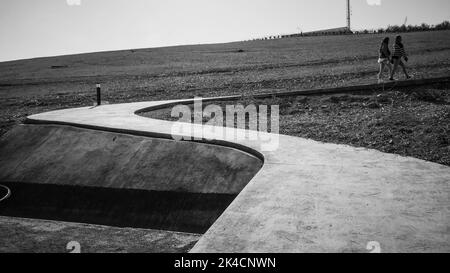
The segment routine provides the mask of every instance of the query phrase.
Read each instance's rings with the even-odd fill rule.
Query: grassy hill
[[[384,35],[346,35],[342,36],[303,37],[274,40],[241,42],[233,43],[130,50],[41,58],[0,63],[0,116],[1,134],[27,115],[55,109],[92,104],[94,99],[95,83],[100,81],[106,101],[115,102],[123,102],[199,96],[208,96],[234,94],[247,94],[271,91],[338,86],[376,81],[378,49]],[[450,75],[450,31],[403,33],[406,48],[410,56],[409,66],[415,78]]]
[[[349,76],[363,76],[368,73],[373,80],[373,73],[377,68],[376,60],[380,43],[384,35],[356,35],[346,36],[301,37],[276,40],[241,42],[236,43],[129,50],[33,59],[0,63],[0,94],[4,97],[12,97],[27,93],[33,93],[27,85],[63,84],[80,85],[53,91],[58,92],[85,92],[89,90],[84,88],[83,83],[100,81],[112,92],[144,90],[149,91],[162,89],[176,91],[192,89],[200,90],[233,86],[238,88],[244,85],[266,85],[273,80],[299,80],[295,87],[310,87],[318,84],[307,82],[320,76],[338,76],[345,73]],[[450,30],[436,32],[421,32],[404,34],[407,50],[411,56],[411,65],[418,76],[427,75],[427,67],[438,71],[445,67],[447,73],[450,62]],[[322,84],[334,85],[336,81],[330,80]],[[17,84],[23,87],[16,89]]]

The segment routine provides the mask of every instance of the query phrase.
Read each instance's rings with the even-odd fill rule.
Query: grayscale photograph
[[[388,254],[393,253],[450,253],[450,0],[42,0],[0,0],[0,253],[146,253],[165,268],[179,272],[260,272],[282,272],[296,257],[282,254],[332,253]]]

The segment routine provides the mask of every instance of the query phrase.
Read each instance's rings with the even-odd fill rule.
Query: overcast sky
[[[283,34],[346,26],[346,0],[340,0],[0,0],[0,61],[45,56],[121,49],[155,47],[173,45],[226,42],[250,39],[270,35]],[[450,19],[450,0],[352,0],[352,28],[357,29],[385,27],[390,24],[403,24],[407,15],[409,24],[419,24],[423,22],[434,24]]]

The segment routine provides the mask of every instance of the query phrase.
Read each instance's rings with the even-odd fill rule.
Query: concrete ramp
[[[98,224],[120,227],[147,228],[195,233],[204,233],[215,221],[259,170],[262,165],[261,160],[247,153],[234,149],[213,145],[185,142],[84,129],[69,126],[53,125],[21,125],[8,132],[0,141],[0,183],[11,189],[11,197],[0,204],[0,215]]]
[[[185,142],[84,129],[69,126],[49,125],[20,125],[7,133],[0,141],[0,181],[4,181],[111,188],[202,193],[238,194],[258,171],[263,163],[254,156],[235,149],[213,145]]]
[[[97,176],[87,184],[93,186],[113,168],[119,168],[120,172],[110,176],[101,182],[111,187],[130,190],[154,190],[153,186],[135,179],[131,185],[123,178],[144,177],[155,178],[146,167],[136,167],[147,159],[154,164],[158,172],[168,172],[167,177],[179,179],[166,181],[188,181],[188,183],[168,182],[157,182],[158,186],[170,190],[175,190],[181,187],[185,190],[205,194],[234,194],[245,186],[208,229],[191,250],[195,252],[368,252],[368,246],[378,245],[381,252],[450,252],[450,167],[421,160],[342,145],[327,144],[301,138],[263,133],[264,138],[271,137],[279,140],[276,149],[268,151],[262,148],[261,141],[248,139],[228,139],[218,137],[211,143],[212,135],[207,135],[201,142],[182,144],[172,141],[170,145],[146,143],[142,140],[130,145],[124,138],[119,141],[129,148],[124,150],[117,146],[108,132],[132,132],[146,135],[171,136],[174,123],[137,116],[136,112],[155,109],[180,103],[186,104],[193,103],[192,99],[133,103],[69,109],[44,113],[28,117],[28,121],[37,124],[63,124],[105,131],[98,144],[101,149],[96,150],[89,146],[90,142],[81,142],[62,136],[55,139],[52,134],[43,134],[40,145],[27,141],[20,130],[7,135],[8,143],[2,143],[0,150],[2,154],[1,165],[4,178],[25,181],[19,170],[28,163],[33,154],[41,154],[36,160],[51,160],[43,164],[34,163],[22,171],[30,179],[35,176],[43,183],[48,183],[47,176],[58,177],[57,173],[47,170],[45,175],[39,176],[39,168],[56,166],[62,171],[74,164],[81,174],[84,169],[91,173],[82,177]],[[190,204],[206,204],[184,219],[196,215],[206,215],[207,209],[217,202],[189,197]],[[71,163],[65,165],[42,154],[46,149],[38,149],[47,142],[60,148],[51,152],[61,155],[60,159]],[[89,169],[93,164],[110,157],[125,158],[116,165],[101,161],[96,170]],[[139,151],[146,150],[147,145],[156,149],[163,147],[161,156],[152,157]],[[238,154],[247,155],[242,158],[230,150],[226,152],[220,148],[206,148],[207,143],[239,149]],[[182,151],[192,151],[181,155],[182,160],[166,151],[179,151],[183,147]],[[261,161],[241,151],[246,151],[264,160],[262,169],[258,171]],[[217,172],[219,178],[210,183],[209,174]],[[188,178],[181,177],[185,168],[191,171]],[[182,204],[175,207],[175,211],[187,211]],[[67,176],[58,178],[69,179],[76,183],[85,183]],[[83,162],[88,154],[97,160]],[[251,164],[258,164],[251,167],[253,171],[240,169]],[[189,166],[184,158],[195,161],[195,165]],[[223,128],[228,133],[235,133],[237,129]],[[141,193],[130,192],[128,197],[133,198]],[[239,183],[242,174],[247,177]],[[21,155],[16,158],[15,149]],[[110,156],[98,156],[104,152]],[[63,204],[57,199],[54,204]],[[227,167],[215,168],[222,164]],[[177,197],[172,200],[184,200]]]

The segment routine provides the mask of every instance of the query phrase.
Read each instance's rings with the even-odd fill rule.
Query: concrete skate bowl
[[[11,196],[0,203],[0,215],[106,225],[110,226],[143,228],[196,233],[204,233],[216,220],[240,192],[262,167],[262,161],[257,157],[237,149],[202,143],[185,142],[60,125],[39,125],[28,124],[18,126],[0,138],[0,183],[11,190]]]

